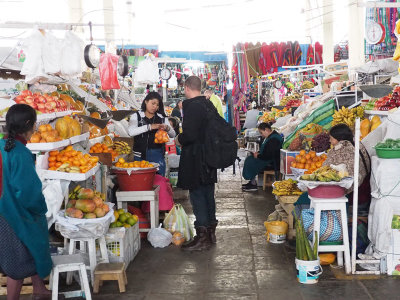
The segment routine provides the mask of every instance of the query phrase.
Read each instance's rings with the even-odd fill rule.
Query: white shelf
[[[364,114],[372,115],[376,115],[387,116],[392,112],[386,111],[380,111],[370,110],[366,110],[365,109]]]
[[[89,133],[85,133],[80,135],[69,138],[58,142],[50,143],[29,143],[27,144],[27,148],[33,152],[44,152],[56,150],[63,148],[69,145],[73,145],[83,141],[89,140]]]
[[[73,181],[77,182],[80,181],[84,181],[86,180],[95,174],[99,169],[99,164],[97,164],[97,165],[85,173],[71,173],[55,171],[37,168],[37,172],[40,177],[44,179],[56,179]]]

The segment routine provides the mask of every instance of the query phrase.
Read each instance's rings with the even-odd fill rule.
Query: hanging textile
[[[318,64],[323,64],[323,46],[318,42],[316,42],[315,45],[315,63]]]
[[[312,45],[310,44],[308,47],[307,51],[306,64],[309,65],[313,65],[314,63],[314,49]]]
[[[292,44],[291,42],[287,42],[284,49],[283,56],[283,66],[292,66],[293,64],[292,46]]]
[[[292,46],[292,53],[293,57],[292,64],[295,65],[300,65],[302,56],[302,51],[300,45],[298,41],[295,41]]]

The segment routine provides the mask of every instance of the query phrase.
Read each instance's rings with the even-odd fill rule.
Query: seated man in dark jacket
[[[279,171],[280,154],[280,150],[282,146],[283,139],[277,132],[271,129],[271,125],[268,123],[262,123],[257,127],[260,133],[264,139],[259,152],[254,153],[250,156],[246,158],[244,165],[243,172],[243,176],[245,180],[250,180],[247,184],[243,185],[243,191],[257,191],[257,187],[256,176],[261,172],[265,170],[272,170]]]

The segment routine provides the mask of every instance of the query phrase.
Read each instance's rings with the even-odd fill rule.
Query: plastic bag
[[[21,75],[25,75],[25,83],[32,84],[39,80],[47,77],[45,73],[44,68],[42,57],[42,52],[44,41],[44,37],[39,30],[34,30],[32,34],[24,40],[23,46],[23,50],[26,54],[26,58],[23,64],[21,71]]]
[[[101,82],[101,86],[103,90],[118,89],[120,89],[120,85],[118,81],[117,67],[119,58],[119,56],[110,53],[106,53],[101,55],[100,59],[99,68]]]
[[[160,79],[159,71],[157,62],[153,60],[151,56],[148,56],[146,59],[140,62],[136,71],[135,72],[135,85],[142,84],[146,85],[147,84],[151,84],[158,83]]]
[[[66,31],[65,38],[62,45],[61,66],[61,71],[62,75],[67,76],[76,76],[81,74],[84,69],[83,67],[84,47],[84,42],[76,35],[70,31]]]
[[[153,247],[158,248],[162,248],[166,247],[171,243],[172,239],[172,234],[166,230],[162,228],[161,222],[158,228],[154,228],[149,231],[147,238]]]
[[[182,204],[176,204],[167,215],[165,219],[164,220],[164,226],[167,230],[171,232],[175,232],[177,231],[183,234],[184,237],[186,241],[187,241],[191,240],[194,235],[192,226],[186,213],[181,205]]]
[[[61,69],[61,53],[60,48],[62,47],[62,43],[51,33],[47,32],[44,38],[44,42],[43,46],[42,55],[44,67],[45,72],[48,73],[52,74],[59,73]]]

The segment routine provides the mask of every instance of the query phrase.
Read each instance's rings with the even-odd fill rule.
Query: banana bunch
[[[301,90],[310,89],[314,88],[315,84],[310,81],[304,81],[300,88]]]
[[[337,171],[328,166],[323,166],[311,174],[308,174],[301,176],[301,179],[309,181],[315,181],[328,182],[335,181],[337,182],[341,180],[341,177]]]
[[[287,179],[289,180],[277,181],[274,184],[273,192],[272,193],[278,196],[291,195],[301,195],[302,193],[297,187],[297,181],[291,179]]]
[[[79,191],[83,188],[79,185],[77,185],[74,189],[74,190],[69,193],[69,195],[68,199],[71,200],[77,200],[78,198]]]
[[[357,107],[356,107],[352,109],[357,118],[364,119],[364,108],[360,106],[359,106]]]
[[[115,149],[120,155],[123,154],[130,154],[132,150],[130,146],[125,142],[121,141],[115,141],[113,145],[113,149]]]
[[[62,172],[73,173],[81,173],[81,171],[79,167],[70,165],[69,163],[63,163],[59,168],[58,167],[56,171]]]
[[[342,108],[335,112],[333,116],[332,126],[339,124],[345,124],[352,128],[354,127],[356,115],[354,112],[354,110],[350,110],[342,106]]]

